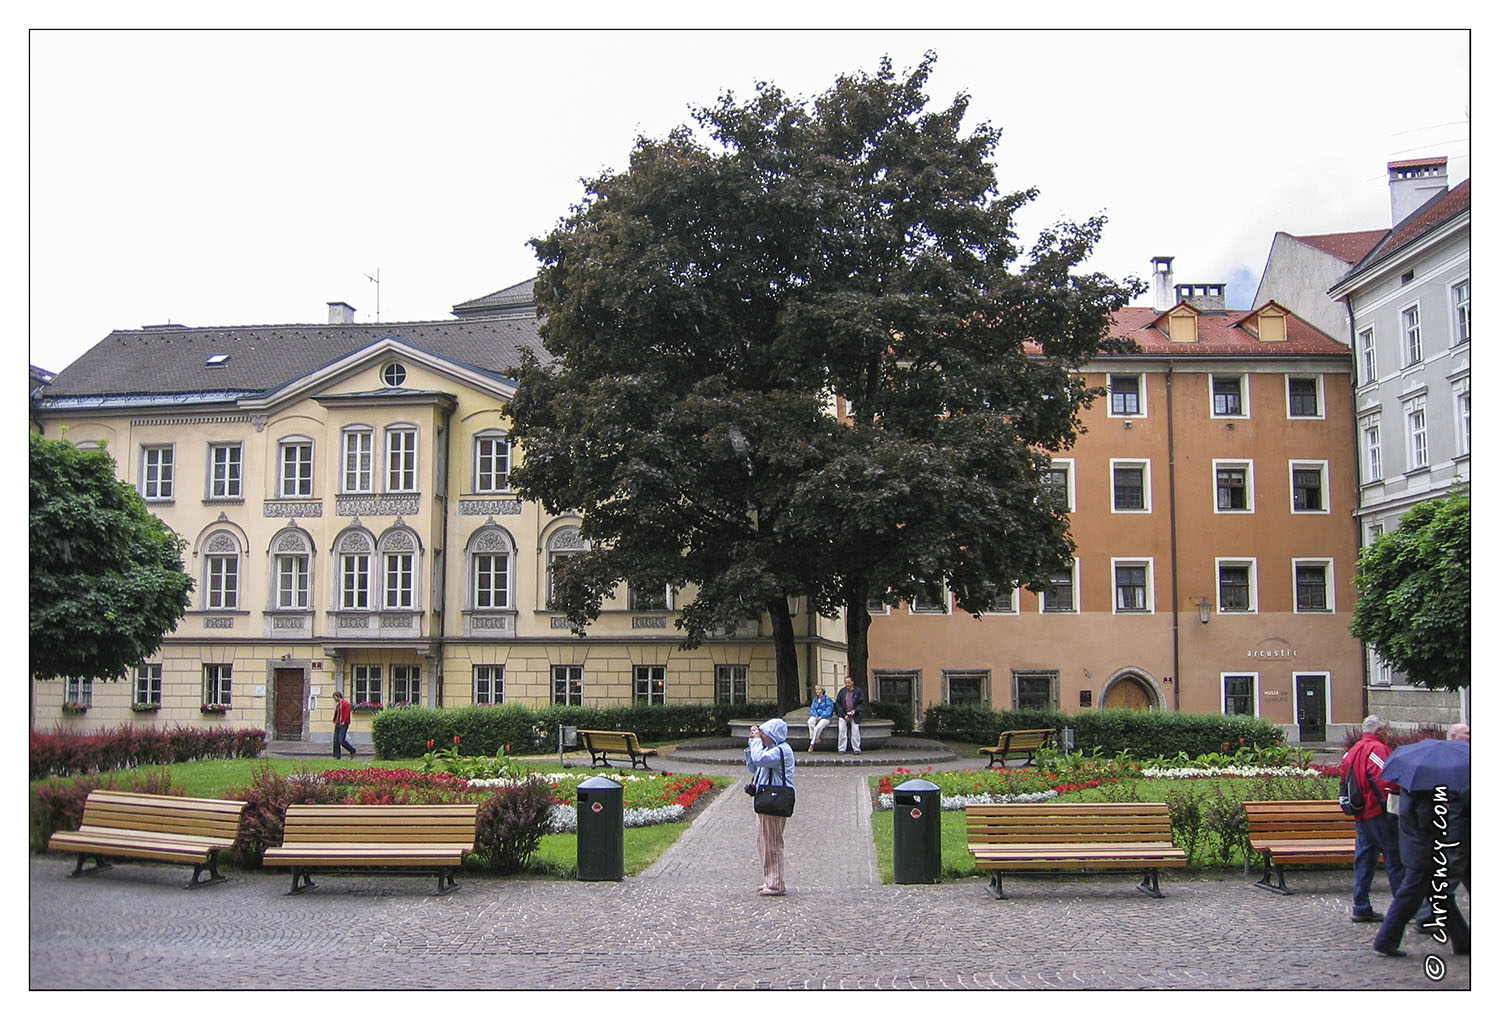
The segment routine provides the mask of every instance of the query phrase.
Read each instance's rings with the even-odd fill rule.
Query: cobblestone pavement
[[[30,859],[30,984],[33,989],[322,989],[335,972],[341,987],[379,989],[1468,989],[1469,961],[1409,930],[1404,960],[1379,957],[1369,948],[1375,926],[1350,924],[1347,871],[1291,872],[1292,897],[1260,891],[1242,874],[1195,877],[1164,871],[1161,901],[1136,892],[1134,876],[1006,879],[1007,901],[993,901],[981,879],[922,886],[881,886],[871,843],[866,768],[799,770],[798,811],[787,827],[787,897],[759,898],[752,811],[736,788],[721,793],[677,843],[648,871],[619,883],[466,877],[452,893],[437,897],[428,878],[328,876],[312,891],[291,898],[285,871],[229,871],[230,882],[188,892],[183,867],[123,864],[104,875],[68,880],[71,859],[52,854]],[[1423,974],[1429,954],[1447,971],[1436,980]]]

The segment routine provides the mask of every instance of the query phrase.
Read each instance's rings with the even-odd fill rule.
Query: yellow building
[[[597,704],[775,700],[775,659],[769,620],[751,621],[690,651],[681,650],[673,606],[692,592],[620,592],[584,637],[548,608],[551,566],[581,548],[578,516],[552,517],[512,493],[508,482],[514,451],[503,411],[523,348],[545,360],[527,283],[455,307],[454,319],[406,323],[354,323],[352,307],[331,302],[329,324],[214,328],[156,327],[114,332],[36,392],[31,421],[46,437],[105,447],[157,515],[186,540],[185,567],[197,583],[188,613],[154,658],[121,684],[59,679],[36,684],[36,725],[88,729],[116,723],[263,726],[273,739],[331,739],[332,691],[340,688],[357,707],[353,732],[366,731],[374,708],[407,703],[446,707],[503,702]],[[797,616],[803,680],[828,684],[843,670],[842,627],[802,611]],[[65,700],[89,705],[85,715],[61,713]]]

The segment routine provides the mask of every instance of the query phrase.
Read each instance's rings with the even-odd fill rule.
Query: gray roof
[[[39,393],[43,407],[53,398],[152,395],[244,396],[274,390],[390,335],[454,363],[503,379],[511,378],[520,362],[520,350],[531,350],[543,363],[550,361],[537,332],[538,322],[532,314],[511,314],[425,322],[318,325],[266,325],[205,328],[170,326],[115,331],[63,370]],[[218,368],[205,364],[212,355],[229,355]]]
[[[537,278],[533,277],[522,282],[487,295],[454,305],[452,311],[454,315],[466,317],[476,315],[508,314],[525,311],[535,313],[533,293]]]

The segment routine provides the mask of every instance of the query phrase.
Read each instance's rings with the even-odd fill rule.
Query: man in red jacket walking
[[[352,720],[352,708],[348,700],[344,698],[342,691],[334,690],[333,697],[335,702],[334,713],[334,758],[341,758],[341,751],[346,748],[352,757],[357,754],[357,749],[348,740],[347,733]]]
[[[1393,896],[1402,885],[1404,870],[1400,854],[1397,816],[1386,811],[1387,795],[1397,788],[1379,778],[1392,749],[1377,734],[1388,725],[1382,717],[1371,715],[1363,719],[1363,735],[1346,753],[1341,764],[1341,780],[1352,774],[1363,798],[1364,810],[1355,818],[1356,834],[1354,869],[1354,900],[1352,920],[1356,922],[1380,922],[1385,916],[1372,910],[1369,894],[1374,875],[1377,855],[1384,854],[1386,871]]]

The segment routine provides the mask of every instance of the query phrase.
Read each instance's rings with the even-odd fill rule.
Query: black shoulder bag
[[[768,784],[758,785],[753,796],[754,811],[759,814],[786,817],[790,817],[793,813],[795,805],[795,789],[786,783],[785,772],[785,745],[780,743],[779,748],[782,752],[780,761],[781,781],[779,785]]]

